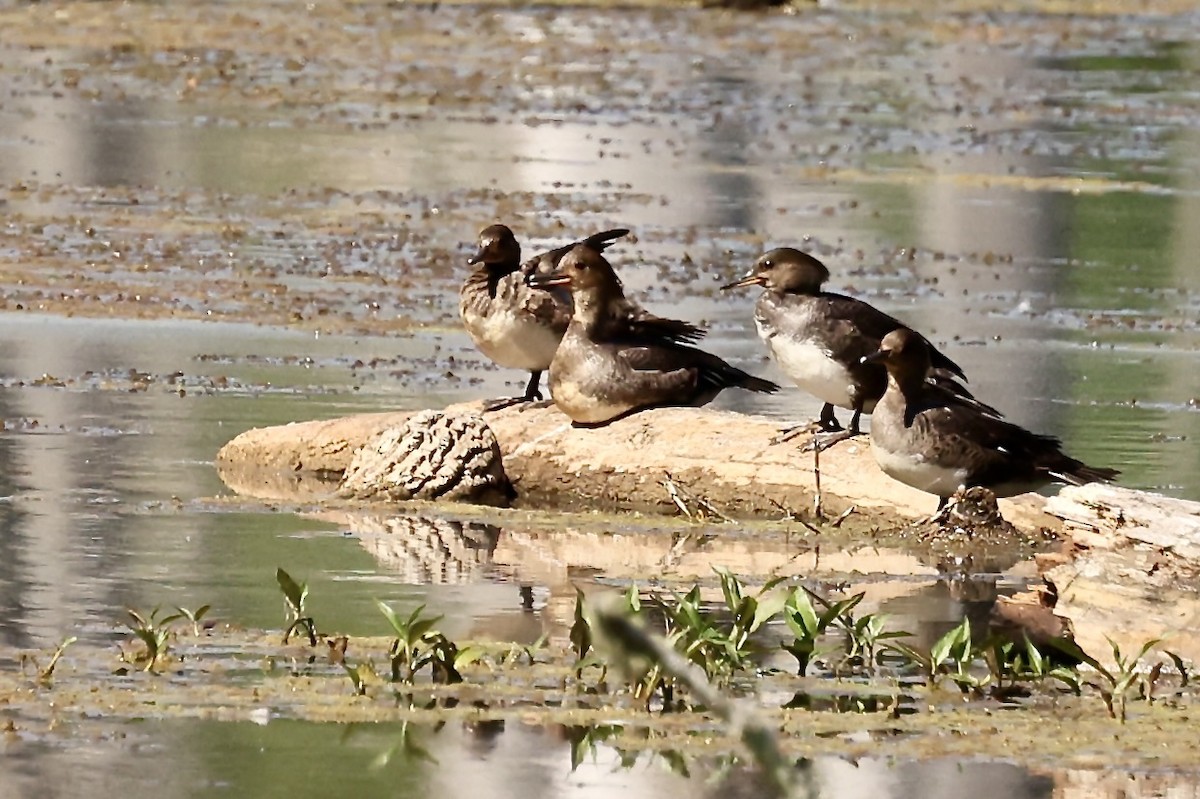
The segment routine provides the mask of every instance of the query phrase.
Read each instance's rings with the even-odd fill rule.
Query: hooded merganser
[[[875,460],[886,474],[913,487],[940,496],[939,511],[959,488],[978,486],[989,488],[999,497],[1035,490],[1054,481],[1077,485],[1088,482],[1113,480],[1120,472],[1110,468],[1091,467],[1063,453],[1057,438],[1035,434],[1000,418],[980,405],[924,378],[930,367],[930,347],[921,336],[904,327],[885,335],[877,352],[864,358],[864,362],[881,362],[887,369],[887,390],[874,409],[870,433]]]
[[[554,275],[532,277],[529,284],[539,288],[570,286],[574,308],[570,324],[550,366],[549,384],[555,404],[578,425],[598,426],[641,409],[665,406],[700,406],[712,400],[724,388],[734,386],[769,394],[779,389],[774,383],[751,376],[711,354],[684,344],[697,338],[690,324],[653,316],[631,304],[624,296],[622,284],[609,263],[595,248],[579,246],[568,252]]]
[[[755,325],[783,372],[801,388],[824,402],[819,420],[820,430],[837,435],[814,438],[810,445],[822,448],[860,433],[860,417],[864,413],[870,414],[886,388],[886,370],[875,364],[862,362],[863,357],[876,352],[883,337],[903,323],[859,299],[821,290],[831,275],[825,265],[809,254],[786,246],[763,254],[744,278],[721,288],[728,289],[758,285],[765,287],[755,306]],[[933,379],[952,384],[953,390],[971,396],[954,378],[966,379],[961,367],[930,345]],[[844,433],[835,416],[834,406],[854,411],[848,428]],[[798,425],[782,431],[773,442],[785,441],[807,425]]]
[[[460,314],[466,329],[478,349],[491,360],[502,366],[529,370],[531,375],[523,396],[492,400],[483,409],[490,411],[518,403],[543,399],[539,387],[541,373],[548,368],[570,320],[570,299],[564,294],[530,290],[525,279],[533,274],[548,274],[554,271],[565,254],[578,245],[600,251],[630,231],[623,229],[606,230],[577,242],[541,254],[522,264],[520,247],[511,229],[500,223],[481,230],[477,252],[466,262],[478,266],[465,280],[460,290]]]

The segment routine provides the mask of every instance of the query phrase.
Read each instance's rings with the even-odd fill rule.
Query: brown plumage
[[[865,360],[884,363],[888,374],[887,390],[874,409],[871,428],[872,452],[883,471],[899,481],[941,497],[939,509],[959,487],[985,486],[1001,497],[1034,490],[1052,482],[1077,484],[1114,479],[1120,473],[1112,468],[1092,467],[1063,453],[1058,438],[1033,433],[1005,420],[977,403],[924,379],[930,367],[929,347],[922,337],[904,327],[885,335],[878,351]]]
[[[547,369],[570,320],[570,301],[566,294],[532,290],[526,283],[528,276],[553,273],[565,254],[577,245],[600,251],[630,231],[623,229],[606,230],[577,242],[538,255],[522,264],[520,247],[511,229],[500,223],[480,231],[478,251],[467,260],[476,267],[465,280],[460,290],[460,314],[465,327],[478,349],[491,360],[502,366],[528,370],[531,374],[524,395],[490,402],[485,408],[491,410],[518,402],[542,399],[539,387],[541,373]]]
[[[758,285],[764,288],[756,304],[755,323],[759,334],[783,372],[801,388],[824,402],[819,423],[826,432],[842,430],[835,416],[835,406],[853,410],[847,434],[858,435],[861,413],[870,414],[886,389],[886,370],[876,363],[863,363],[863,358],[877,351],[884,336],[904,324],[864,301],[821,289],[831,275],[825,265],[809,254],[786,246],[763,253],[745,277],[722,288],[729,289]],[[968,397],[970,393],[954,378],[966,379],[961,367],[922,338],[930,349],[932,365],[931,378]]]
[[[556,405],[578,424],[599,425],[644,408],[667,406],[700,406],[712,400],[722,389],[733,386],[760,392],[775,392],[778,386],[737,369],[716,356],[685,344],[698,336],[699,330],[684,322],[660,318],[636,308],[624,295],[622,284],[606,259],[593,248],[576,247],[562,259],[559,270],[553,276],[531,278],[531,285],[546,288],[569,285],[574,306],[571,322],[550,367],[549,385]]]

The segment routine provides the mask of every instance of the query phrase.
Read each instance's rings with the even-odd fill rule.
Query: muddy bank
[[[662,409],[640,413],[598,429],[576,428],[555,408],[509,409],[485,416],[500,445],[506,471],[517,489],[519,504],[530,507],[551,506],[577,510],[630,509],[673,514],[679,512],[664,484],[667,478],[731,517],[771,519],[812,513],[817,491],[816,459],[792,443],[771,445],[778,424],[765,419],[706,409]],[[331,494],[330,480],[340,478],[354,452],[384,430],[403,423],[411,413],[381,413],[255,429],[236,437],[219,451],[216,462],[223,481],[239,493],[260,498],[307,501]],[[837,445],[819,456],[821,504],[826,517],[834,518],[853,506],[856,521],[894,527],[932,513],[937,503],[934,497],[894,481],[881,472],[871,456],[866,436]],[[1024,529],[1055,528],[1058,520],[1043,512],[1044,497],[1028,495],[1000,502],[1005,516]],[[478,413],[478,402],[448,407],[448,413]]]

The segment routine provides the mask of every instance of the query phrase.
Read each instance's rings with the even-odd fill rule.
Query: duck
[[[477,251],[467,259],[468,265],[475,266],[461,286],[459,308],[461,319],[476,348],[494,363],[504,367],[528,370],[531,376],[522,395],[491,400],[484,403],[484,411],[493,411],[521,403],[534,403],[543,399],[540,389],[541,375],[549,366],[570,321],[571,312],[569,294],[534,290],[526,284],[526,278],[535,274],[550,274],[566,254],[577,245],[601,251],[631,231],[623,228],[602,231],[570,244],[537,255],[522,264],[520,246],[511,228],[503,224],[493,224],[480,231]]]
[[[577,245],[566,254],[553,274],[531,276],[529,284],[539,289],[570,288],[573,306],[571,321],[549,367],[549,386],[555,405],[579,426],[600,426],[644,409],[669,406],[701,406],[713,400],[725,388],[736,387],[760,393],[772,393],[780,389],[775,383],[748,374],[712,354],[692,346],[697,328],[685,322],[656,316],[627,301],[622,282],[607,259],[595,248]]]
[[[861,360],[878,350],[881,339],[903,323],[866,302],[822,289],[831,276],[827,267],[814,256],[789,246],[770,250],[759,257],[746,276],[721,288],[725,290],[761,285],[764,289],[757,301],[754,316],[756,330],[783,372],[799,387],[824,402],[817,424],[823,434],[813,438],[807,446],[820,450],[861,433],[860,416],[872,413],[887,385],[886,370],[878,364]],[[931,353],[931,379],[943,383],[965,396],[971,396],[958,379],[967,380],[961,367],[926,341]],[[809,425],[803,424],[783,429],[772,443],[787,441]],[[835,406],[853,411],[848,427],[844,429],[836,417]]]
[[[1075,485],[1115,479],[1120,473],[1116,469],[1090,466],[1064,453],[1058,438],[1031,432],[1000,417],[989,409],[925,378],[931,363],[931,348],[922,336],[902,326],[884,336],[877,351],[863,358],[864,362],[883,364],[887,373],[887,388],[872,414],[870,438],[875,461],[887,475],[910,486],[939,497],[939,513],[957,491],[984,486],[1000,498],[1036,490],[1055,482]]]

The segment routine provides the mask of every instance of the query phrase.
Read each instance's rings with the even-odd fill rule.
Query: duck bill
[[[476,265],[485,261],[485,251],[481,248],[468,258],[466,262],[469,265]]]
[[[547,289],[559,286],[570,286],[571,282],[570,276],[562,273],[555,273],[548,275],[532,275],[526,279],[526,284],[531,287],[539,289]]]
[[[879,363],[887,359],[891,352],[890,350],[885,350],[881,349],[870,355],[864,356],[859,360],[861,364]]]
[[[721,290],[726,290],[749,287],[756,285],[764,285],[765,281],[763,277],[757,274],[752,273],[733,283],[722,286]]]

